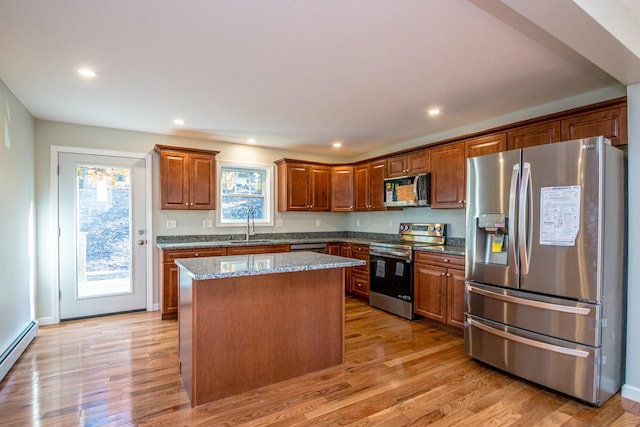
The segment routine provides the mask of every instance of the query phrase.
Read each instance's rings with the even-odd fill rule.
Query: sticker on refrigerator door
[[[376,260],[376,277],[380,277],[384,278],[385,276],[385,261],[381,260]]]
[[[579,232],[580,218],[580,186],[564,186],[560,187],[547,187],[541,188],[540,203],[540,245],[568,246],[575,246],[575,241]]]

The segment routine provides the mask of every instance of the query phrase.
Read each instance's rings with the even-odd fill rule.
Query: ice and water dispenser
[[[489,264],[508,265],[508,260],[507,254],[508,252],[508,220],[504,214],[497,214],[481,213],[476,219],[476,233],[475,240],[476,244],[475,251],[475,261],[481,263]]]

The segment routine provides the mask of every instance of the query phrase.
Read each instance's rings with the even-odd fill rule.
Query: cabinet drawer
[[[369,247],[368,245],[358,244],[352,244],[351,253],[351,257],[357,259],[366,261],[366,264],[362,266],[357,266],[353,268],[354,274],[357,273],[362,275],[369,276],[369,266],[370,262]]]
[[[420,251],[415,251],[415,261],[418,263],[432,264],[446,267],[463,268],[465,264],[464,257],[457,255],[439,254],[430,252]]]
[[[172,263],[175,259],[182,258],[208,257],[217,256],[223,256],[227,255],[227,249],[222,247],[218,248],[207,248],[195,249],[173,250],[161,250],[161,263]]]
[[[352,293],[367,297],[369,296],[369,276],[360,274],[354,272],[352,276],[352,280],[351,289]]]

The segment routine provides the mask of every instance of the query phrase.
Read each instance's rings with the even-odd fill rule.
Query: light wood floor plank
[[[600,408],[595,408],[473,361],[463,354],[461,333],[424,320],[411,322],[370,307],[363,301],[348,296],[345,316],[346,362],[342,365],[192,408],[182,385],[179,373],[176,321],[161,321],[157,312],[132,314],[71,322],[42,327],[39,335],[0,385],[0,425],[17,426],[196,426],[323,426],[346,425],[357,427],[380,426],[391,427],[433,425],[442,426],[476,425],[577,426],[595,425],[640,426],[639,405],[622,399],[618,394]]]

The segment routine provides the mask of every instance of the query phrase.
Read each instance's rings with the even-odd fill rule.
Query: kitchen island
[[[346,268],[364,264],[361,260],[310,252],[268,254],[181,259],[174,261],[180,267],[179,282],[179,353],[181,374],[185,388],[194,406],[343,363],[344,358],[344,281]]]

